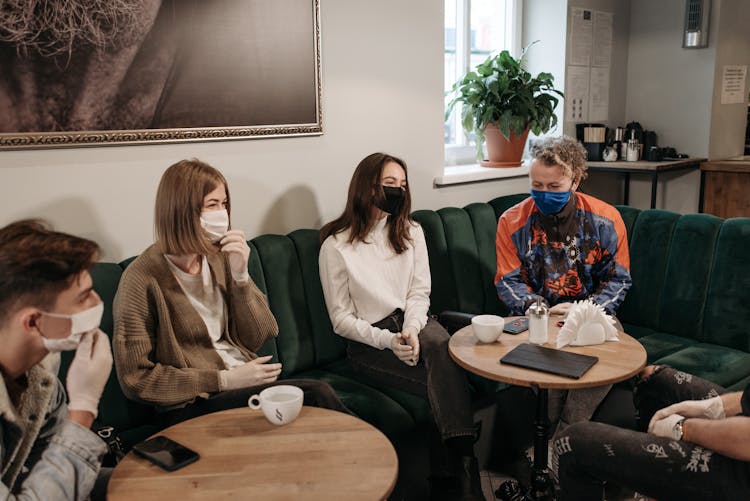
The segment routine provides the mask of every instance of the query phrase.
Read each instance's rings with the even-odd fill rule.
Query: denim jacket
[[[0,378],[0,461],[2,480],[0,487],[0,499],[37,500],[84,500],[89,496],[98,474],[101,459],[106,451],[106,445],[95,433],[67,419],[66,395],[60,380],[40,364],[33,367],[27,374],[28,386],[21,396],[17,408],[11,401],[4,379]]]

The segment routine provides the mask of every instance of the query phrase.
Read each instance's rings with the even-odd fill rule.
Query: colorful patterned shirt
[[[629,254],[626,230],[619,212],[612,206],[591,196],[580,193],[573,193],[568,203],[560,213],[546,216],[539,212],[531,197],[506,211],[499,219],[496,240],[497,273],[494,281],[500,298],[511,310],[511,314],[522,315],[527,307],[540,296],[550,305],[590,298],[612,315],[622,301],[631,284],[629,269]]]

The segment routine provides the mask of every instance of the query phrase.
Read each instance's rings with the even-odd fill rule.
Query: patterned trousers
[[[611,481],[661,501],[675,500],[686,501],[731,500],[750,499],[750,463],[732,459],[696,445],[644,433],[652,416],[657,410],[680,401],[708,398],[726,392],[720,386],[671,368],[663,367],[638,383],[634,393],[640,431],[629,430],[594,422],[577,423],[568,427],[557,436],[553,444],[553,451],[559,466],[560,500],[599,501],[603,499],[604,482]]]

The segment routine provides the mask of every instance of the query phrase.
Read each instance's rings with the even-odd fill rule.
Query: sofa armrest
[[[451,334],[464,327],[471,324],[471,320],[476,314],[454,311],[447,310],[442,312],[438,315],[438,322]]]

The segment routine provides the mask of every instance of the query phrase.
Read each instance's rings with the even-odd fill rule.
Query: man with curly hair
[[[530,305],[538,300],[550,307],[550,314],[566,315],[574,301],[589,299],[613,316],[631,284],[629,269],[629,252],[626,230],[619,212],[612,206],[591,196],[576,191],[587,175],[586,150],[573,138],[562,136],[543,140],[532,147],[530,173],[531,197],[509,209],[499,217],[496,239],[497,273],[494,281],[500,298],[509,308],[512,315],[523,315]],[[569,424],[589,420],[612,387],[608,386],[572,391],[550,391],[549,414],[559,433]]]
[[[530,171],[531,197],[506,211],[499,219],[496,242],[497,260],[497,272],[495,283],[500,299],[517,315],[522,315],[530,305],[540,299],[549,306],[552,314],[566,314],[573,301],[590,299],[612,315],[623,300],[631,284],[627,235],[622,218],[614,207],[589,195],[575,192],[587,175],[586,151],[576,140],[565,136],[557,138],[548,138],[532,147]]]

